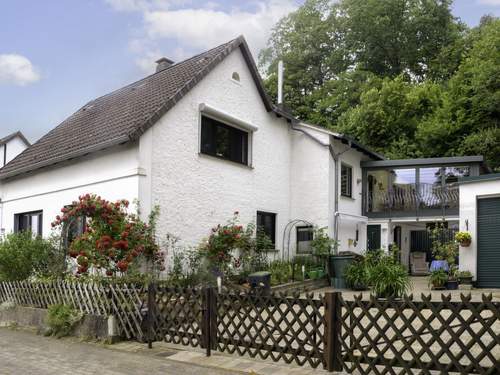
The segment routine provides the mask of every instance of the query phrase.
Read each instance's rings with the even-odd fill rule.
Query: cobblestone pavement
[[[163,358],[118,351],[109,349],[102,345],[82,343],[72,339],[66,339],[58,340],[54,338],[43,337],[30,332],[0,328],[0,375],[7,375],[85,375],[89,374],[110,375],[139,375],[143,374],[152,375],[158,374],[167,375],[189,375],[193,374],[200,375],[217,375],[240,374],[242,373],[203,367],[198,365],[182,363]]]

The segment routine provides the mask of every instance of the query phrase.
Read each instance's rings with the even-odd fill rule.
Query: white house
[[[273,105],[267,96],[245,40],[240,37],[213,49],[176,64],[165,58],[159,60],[156,73],[88,103],[0,170],[2,210],[2,228],[7,232],[29,229],[47,236],[50,231],[50,224],[63,206],[85,193],[95,193],[109,200],[124,199],[140,201],[142,215],[146,216],[154,205],[160,206],[159,235],[174,234],[187,244],[195,244],[208,235],[211,227],[228,220],[235,211],[239,211],[242,223],[256,222],[266,230],[281,253],[275,255],[290,258],[298,251],[308,251],[311,225],[328,227],[329,234],[340,241],[340,249],[360,252],[365,249],[367,217],[362,216],[362,161],[383,160],[381,156],[342,135],[296,120],[281,107]]]
[[[30,146],[30,143],[20,131],[13,133],[8,135],[0,139],[0,169],[28,147]],[[2,217],[2,203],[0,199],[0,236],[3,232]],[[2,186],[0,180],[0,198],[1,196]]]

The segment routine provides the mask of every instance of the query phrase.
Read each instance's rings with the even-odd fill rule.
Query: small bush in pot
[[[448,276],[448,280],[446,283],[446,288],[449,290],[454,290],[458,289],[459,282],[458,281],[458,268],[456,265],[452,264],[450,268]]]
[[[398,298],[403,296],[411,287],[408,272],[402,265],[394,261],[394,257],[391,255],[386,255],[381,258],[377,264],[371,266],[369,272],[369,282],[375,295],[379,298]]]
[[[466,247],[470,246],[471,242],[471,234],[468,232],[464,231],[461,231],[456,233],[455,238],[456,241],[459,242],[462,247]]]
[[[468,285],[472,284],[472,280],[473,276],[471,272],[466,270],[467,271],[460,271],[458,275],[459,280],[460,284],[464,284]]]
[[[429,278],[429,286],[436,290],[444,289],[445,284],[448,280],[448,274],[442,269],[437,269],[439,270],[432,271]]]
[[[363,261],[356,261],[347,267],[344,275],[349,286],[353,289],[359,291],[366,290],[368,286],[368,269],[366,263]]]

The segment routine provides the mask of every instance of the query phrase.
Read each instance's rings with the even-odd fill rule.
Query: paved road
[[[99,345],[83,343],[65,339],[59,340],[36,335],[30,332],[16,331],[0,327],[0,375],[63,375],[67,374],[76,375],[98,374],[103,375],[139,375],[143,374],[152,375],[160,374],[165,375],[195,375],[222,375],[235,374],[231,372],[181,363],[162,358],[158,358],[139,354],[115,351]]]

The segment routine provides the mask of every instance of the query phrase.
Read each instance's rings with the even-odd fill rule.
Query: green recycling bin
[[[336,255],[331,255],[329,259],[329,269],[330,285],[338,289],[343,289],[347,288],[347,284],[344,276],[346,268],[354,262],[358,256],[356,253],[350,252],[343,252]]]

